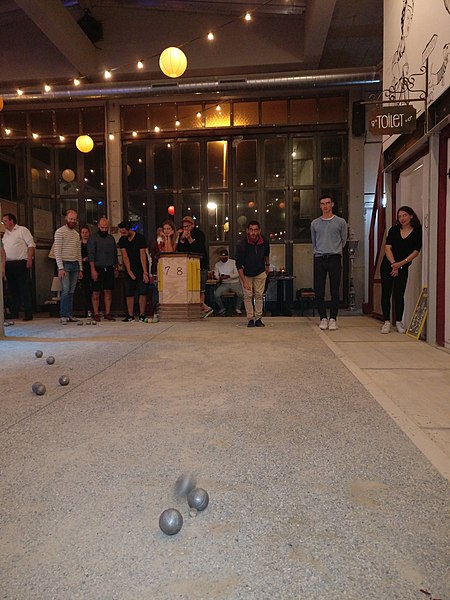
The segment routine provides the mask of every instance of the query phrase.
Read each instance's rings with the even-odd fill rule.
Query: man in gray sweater
[[[99,310],[100,295],[103,290],[105,307],[104,320],[115,321],[115,318],[111,316],[112,291],[114,287],[114,278],[118,276],[118,269],[117,248],[115,240],[109,232],[109,221],[105,218],[100,218],[98,225],[98,231],[91,236],[88,242],[88,259],[90,264],[92,284],[93,291],[92,296],[92,304],[94,312],[94,321],[100,321]]]
[[[320,197],[321,216],[312,221],[311,228],[312,245],[314,258],[314,286],[320,320],[319,328],[323,330],[337,330],[336,322],[339,305],[339,293],[341,274],[343,249],[347,240],[347,225],[346,220],[332,213],[334,203],[329,195]],[[329,278],[331,298],[330,317],[328,322],[325,301],[325,290],[327,274]]]
[[[60,320],[61,324],[78,320],[73,317],[73,297],[77,281],[83,277],[81,249],[81,244],[79,235],[75,228],[78,220],[77,212],[74,210],[68,210],[65,217],[66,224],[56,230],[54,236],[54,253],[58,270],[58,274],[61,284],[60,313]]]

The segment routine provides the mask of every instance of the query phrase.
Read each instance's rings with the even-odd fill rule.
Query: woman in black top
[[[385,245],[385,254],[380,269],[382,289],[382,296],[381,300],[384,322],[380,332],[386,334],[390,332],[391,323],[390,318],[391,296],[393,294],[396,319],[396,328],[399,333],[405,333],[405,328],[402,321],[404,306],[404,297],[408,276],[408,269],[414,259],[418,256],[422,246],[422,230],[420,222],[414,210],[406,205],[398,208],[396,225],[390,228]]]

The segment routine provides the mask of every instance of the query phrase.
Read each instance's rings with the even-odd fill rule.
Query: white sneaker
[[[381,328],[381,333],[384,334],[389,334],[391,329],[391,326],[390,321],[385,321],[382,327]]]
[[[396,324],[396,328],[398,332],[398,333],[402,334],[406,333],[406,329],[401,321],[397,321]]]
[[[68,318],[66,317],[61,317],[60,320],[60,324],[63,324],[64,325],[68,323]]]
[[[330,330],[337,330],[338,328],[337,324],[335,319],[331,318],[330,317],[328,328]]]
[[[322,330],[324,330],[328,329],[328,320],[326,318],[322,318],[319,324],[319,328]]]

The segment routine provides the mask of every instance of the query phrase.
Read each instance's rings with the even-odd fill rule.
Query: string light
[[[181,123],[179,122],[181,121],[177,120],[175,122],[175,126],[178,127],[179,127]]]
[[[12,131],[11,129],[7,128],[5,128],[4,131],[7,136],[11,135]]]
[[[111,79],[112,76],[111,71],[106,69],[104,72],[104,78],[107,79]]]
[[[81,83],[79,79],[78,78],[74,78],[73,82],[76,87],[78,87]]]
[[[39,138],[39,134],[35,133],[32,133],[32,135],[33,139],[37,139]]]
[[[137,63],[137,67],[138,69],[142,69],[144,68],[144,64],[143,61],[139,60]]]
[[[244,18],[246,22],[248,22],[252,20],[252,17],[250,13],[248,12],[247,11]]]
[[[22,89],[19,88],[15,91],[17,91],[17,95],[20,96],[24,95],[22,94],[24,93]]]
[[[109,133],[108,137],[111,142],[113,139],[114,141],[115,137],[113,133]]]
[[[132,131],[132,135],[133,137],[137,137],[137,131]]]
[[[65,141],[65,136],[61,135],[59,135],[59,139],[61,142]]]
[[[159,133],[161,131],[160,128],[161,127],[155,126],[154,128],[154,132],[157,133]]]
[[[213,41],[215,38],[214,33],[210,32],[209,32],[207,36],[207,38],[209,41]]]
[[[48,92],[52,91],[50,90],[52,89],[50,85],[46,84],[44,86],[44,91],[48,93]]]

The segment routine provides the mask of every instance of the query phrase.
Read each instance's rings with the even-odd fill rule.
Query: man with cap
[[[205,304],[205,290],[207,278],[207,256],[205,235],[195,224],[194,219],[189,215],[182,218],[182,232],[178,240],[177,248],[177,252],[184,253],[194,253],[200,255],[201,282],[200,303],[204,319],[213,313],[213,309]]]
[[[242,313],[241,309],[243,298],[243,293],[235,260],[229,258],[228,249],[224,248],[219,251],[220,260],[215,265],[214,271],[216,279],[220,282],[214,292],[214,298],[219,308],[218,315],[224,315],[226,312],[223,302],[222,297],[225,293],[234,292],[236,295],[234,312],[240,316]]]

